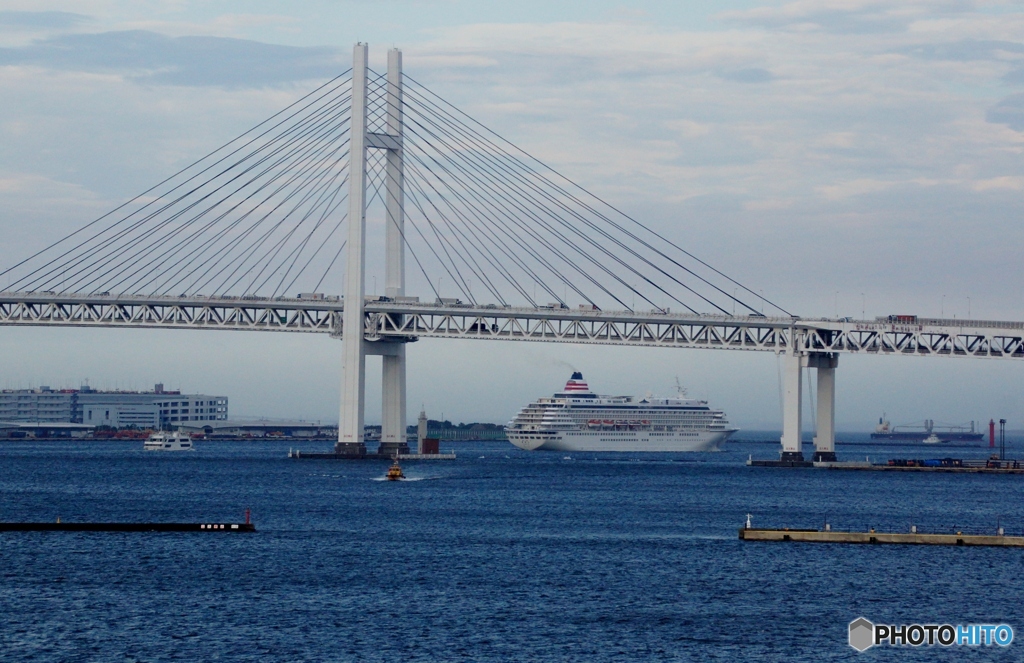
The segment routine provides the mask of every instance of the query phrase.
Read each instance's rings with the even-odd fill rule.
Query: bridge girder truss
[[[405,313],[371,313],[367,320],[367,339],[384,340],[391,338],[469,338],[500,340],[537,341],[658,347],[711,348],[742,350],[784,351],[789,345],[793,330],[792,326],[735,324],[720,320],[650,320],[642,316],[602,314],[560,317],[560,311],[541,310],[534,312],[518,309],[483,315],[458,310]]]
[[[969,357],[1006,358],[1024,358],[1024,329],[1000,327],[960,327],[917,325],[899,325],[880,323],[861,322],[833,328],[809,327],[802,337],[801,349],[807,353],[830,353],[837,352],[885,355]],[[1003,323],[1008,326],[1019,323]]]
[[[339,324],[340,312],[301,306],[272,306],[264,302],[259,304],[238,300],[179,300],[164,302],[148,300],[132,301],[91,298],[87,301],[11,301],[7,298],[0,298],[0,325],[163,328],[190,329],[216,329],[266,331],[317,332],[329,333]]]
[[[370,301],[365,306],[365,338],[370,341],[400,342],[426,338],[461,338],[781,352],[818,353],[860,353],[877,355],[1024,358],[1024,323],[1000,322],[949,324],[893,324],[877,321],[847,321],[746,317],[676,315],[672,314],[451,306]],[[0,325],[198,329],[326,333],[340,338],[343,302],[325,300],[283,300],[189,297],[161,297],[0,293]]]

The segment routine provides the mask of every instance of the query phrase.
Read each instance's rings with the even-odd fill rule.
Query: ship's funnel
[[[571,393],[589,393],[590,391],[589,386],[583,378],[581,372],[574,372],[571,377],[567,382],[565,386],[564,392]]]

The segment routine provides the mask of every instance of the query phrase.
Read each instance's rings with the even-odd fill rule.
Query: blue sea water
[[[720,453],[664,455],[527,453],[500,442],[458,444],[458,460],[406,463],[407,482],[381,482],[387,462],[288,460],[286,442],[200,442],[195,453],[145,453],[138,442],[20,442],[0,444],[0,520],[129,521],[241,521],[248,506],[259,531],[252,535],[157,533],[0,533],[0,660],[19,661],[695,661],[1024,660],[1024,621],[1021,608],[1024,563],[1020,549],[755,543],[737,540],[746,513],[760,526],[862,528],[946,531],[1006,527],[1008,533],[1024,534],[1024,477],[746,468],[746,457],[775,457],[778,443],[748,435]],[[860,615],[878,623],[1009,623],[1018,635],[1009,648],[875,648],[861,655],[847,645],[847,624]],[[988,450],[895,448],[850,445],[840,449],[840,457],[979,456]],[[307,452],[328,445],[304,442]]]

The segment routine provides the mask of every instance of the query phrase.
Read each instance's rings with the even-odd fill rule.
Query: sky
[[[1024,135],[1024,7],[1014,2],[836,0],[781,2],[467,2],[459,0],[238,2],[0,1],[0,233],[0,266],[6,266],[93,219],[282,108],[350,65],[352,44],[369,42],[372,66],[382,68],[388,47],[403,49],[405,71],[511,141],[735,278],[801,316],[868,316],[896,313],[1024,321],[1020,260]],[[337,420],[341,344],[318,335],[224,332],[4,328],[0,333],[0,388],[92,385],[98,388],[148,388],[157,381],[185,391],[226,394],[235,416]],[[424,339],[409,347],[409,410],[459,421],[507,421],[524,403],[559,389],[572,369],[581,370],[597,392],[672,394],[677,376],[693,396],[706,397],[744,429],[780,427],[779,362],[773,354]],[[1009,361],[842,356],[837,374],[837,420],[840,430],[868,430],[885,411],[892,423],[1009,419],[1011,429],[1024,427],[1021,368]],[[367,420],[379,421],[379,360],[369,359]]]

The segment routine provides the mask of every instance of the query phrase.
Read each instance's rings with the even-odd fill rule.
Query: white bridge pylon
[[[388,454],[406,452],[406,371],[405,338],[385,338],[375,341],[366,340],[364,334],[365,315],[366,169],[368,148],[386,151],[385,250],[385,294],[391,301],[404,296],[405,280],[404,257],[404,181],[402,91],[402,55],[399,49],[389,49],[386,88],[386,134],[367,132],[368,45],[359,43],[353,49],[349,199],[349,234],[346,249],[346,275],[342,321],[343,367],[337,453],[362,454],[366,453],[364,433],[366,355],[382,355],[382,433],[379,453]]]

